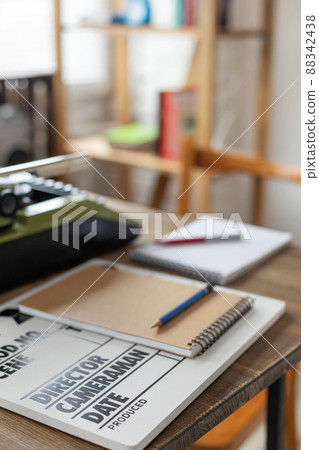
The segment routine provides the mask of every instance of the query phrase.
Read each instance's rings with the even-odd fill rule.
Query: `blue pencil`
[[[158,319],[152,326],[152,328],[159,327],[160,327],[165,324],[170,320],[186,309],[193,304],[199,300],[212,290],[212,286],[208,284],[208,286],[202,289],[198,292],[165,314]]]

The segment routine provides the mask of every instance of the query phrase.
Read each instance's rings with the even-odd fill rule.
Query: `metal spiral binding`
[[[245,297],[240,300],[230,309],[225,313],[217,320],[213,322],[198,335],[187,344],[190,346],[192,346],[196,344],[200,345],[202,349],[199,355],[208,349],[214,343],[236,322],[245,314],[251,309],[254,301],[251,297]]]

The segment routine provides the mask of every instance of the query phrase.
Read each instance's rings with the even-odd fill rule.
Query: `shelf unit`
[[[67,135],[65,108],[65,98],[64,87],[62,79],[62,61],[61,38],[61,13],[60,0],[53,0],[54,24],[55,57],[55,71],[53,79],[53,90],[54,96],[53,107],[55,118],[54,123],[56,123],[54,137],[55,141],[54,146],[56,150],[56,154],[59,155],[63,154],[63,148],[64,142],[63,136]]]
[[[188,33],[198,37],[200,37],[200,30],[195,26],[185,26],[178,28],[169,29],[165,28],[158,28],[150,26],[144,26],[134,27],[122,25],[107,25],[99,23],[93,22],[81,22],[77,27],[96,30],[104,33],[110,36],[127,36],[138,33],[170,33],[175,34],[184,33]]]
[[[104,33],[110,36],[128,36],[134,34],[147,33],[184,34],[182,33],[191,34],[200,39],[201,37],[201,29],[195,26],[184,26],[177,28],[161,28],[150,26],[142,26],[134,27],[122,25],[111,25],[95,22],[85,21],[78,24],[66,27],[66,26],[60,27],[63,31],[74,28],[79,28],[96,30]],[[268,33],[264,30],[254,29],[219,28],[217,31],[217,36],[224,36],[244,38],[257,37],[264,37]]]
[[[126,200],[130,199],[130,187],[128,178],[130,169],[137,168],[149,170],[158,174],[158,182],[150,203],[153,208],[159,208],[165,189],[167,181],[170,177],[180,176],[183,170],[183,165],[182,161],[174,161],[159,157],[151,153],[134,151],[116,148],[115,150],[106,140],[103,136],[94,135],[72,140],[71,145],[65,144],[65,151],[69,153],[74,153],[74,148],[79,152],[83,154],[89,154],[92,158],[105,161],[114,164],[118,164],[122,169],[118,183],[117,188],[125,198]],[[206,206],[204,192],[207,187],[207,179],[203,176],[196,185],[195,193],[196,195],[196,203],[199,210],[204,211]],[[195,178],[201,174],[202,169],[198,168],[192,168],[192,176]],[[217,176],[221,172],[219,169],[214,171],[214,176]]]
[[[77,25],[82,28],[94,30],[99,33],[103,33],[113,41],[113,58],[112,65],[113,69],[114,91],[117,106],[116,113],[116,122],[121,123],[128,123],[131,119],[128,80],[127,55],[128,50],[127,43],[129,36],[139,33],[169,33],[176,34],[187,33],[196,37],[196,46],[193,59],[187,79],[186,86],[196,87],[197,95],[196,117],[197,123],[196,145],[200,148],[208,148],[211,136],[213,120],[214,72],[216,41],[219,35],[228,38],[241,39],[254,38],[261,39],[263,43],[258,92],[258,116],[269,106],[270,61],[273,7],[274,0],[264,0],[264,23],[261,29],[255,29],[217,28],[217,0],[201,0],[198,25],[194,26],[171,29],[156,28],[151,26],[131,27],[120,25],[105,25],[100,23],[87,21]],[[123,178],[127,178],[130,167],[144,167],[144,157],[137,153],[131,156],[132,152],[122,151],[123,158],[119,156],[119,149],[110,152],[99,154],[101,159],[121,164],[123,168]],[[157,170],[160,174],[154,197],[161,200],[157,190],[163,191],[169,176],[180,175],[180,164],[173,161],[163,161],[161,158],[153,155],[154,161],[154,167],[163,169]],[[266,117],[264,116],[256,123],[257,135],[256,155],[263,158],[266,153]],[[261,222],[261,206],[263,190],[262,180],[255,178],[254,218],[256,223]],[[90,148],[85,146],[88,142],[92,143],[91,138],[73,141],[88,153],[95,153]],[[57,41],[57,55],[61,60],[61,36]],[[60,17],[60,0],[54,0],[57,12],[56,17]],[[115,0],[115,9],[121,8],[121,0]],[[56,25],[59,32],[65,29],[57,20]],[[207,177],[203,177],[206,181],[205,189],[209,189]],[[60,75],[60,92],[62,92],[62,80]],[[58,70],[61,76],[61,62]],[[202,208],[209,208],[208,204]],[[171,165],[172,169],[166,170]],[[149,159],[149,154],[145,158]]]
[[[113,163],[130,166],[131,167],[147,169],[170,176],[175,176],[180,174],[181,168],[181,161],[173,161],[163,158],[159,158],[156,154],[145,152],[140,152],[116,148],[115,150],[106,140],[103,136],[96,136],[94,135],[72,140],[72,144],[76,149],[82,153],[85,153],[88,148],[90,149],[90,155],[94,158],[104,160]],[[75,152],[72,148],[66,144],[66,148],[68,152]]]

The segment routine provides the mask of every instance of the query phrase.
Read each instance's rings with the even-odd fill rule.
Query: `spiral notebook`
[[[106,268],[104,263],[90,263],[74,270],[27,297],[18,305],[21,312],[57,321],[72,326],[155,348],[191,358],[203,352],[212,345],[245,314],[253,307],[253,298],[229,293],[220,294],[213,291],[201,299],[160,328],[151,328],[152,322],[203,288],[207,284],[201,282],[141,269],[137,269],[118,264],[111,268]]]
[[[288,244],[292,238],[291,233],[285,232],[224,219],[217,219],[210,215],[205,215],[199,219],[185,225],[184,229],[190,237],[204,237],[213,230],[214,237],[223,236],[224,232],[228,233],[238,229],[242,238],[237,240],[216,239],[202,243],[163,245],[152,243],[137,247],[130,252],[130,257],[134,260],[141,263],[160,267],[178,272],[190,277],[199,278],[204,277],[210,282],[224,285],[232,281],[253,268],[270,256]],[[173,238],[182,239],[181,229],[177,229]],[[164,237],[172,239],[171,234]]]

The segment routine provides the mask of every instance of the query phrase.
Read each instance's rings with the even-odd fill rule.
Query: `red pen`
[[[237,239],[241,238],[239,234],[232,234],[227,237],[227,238],[223,239],[222,240],[220,236],[213,238],[200,237],[183,239],[167,239],[157,240],[153,241],[157,244],[164,245],[176,245],[181,244],[200,243],[210,241],[220,241],[220,240],[224,241]]]
[[[180,239],[175,239],[169,240],[171,239],[156,240],[155,243],[162,245],[171,245],[178,244],[197,243],[204,242],[209,240],[203,237],[202,238],[198,238]]]

